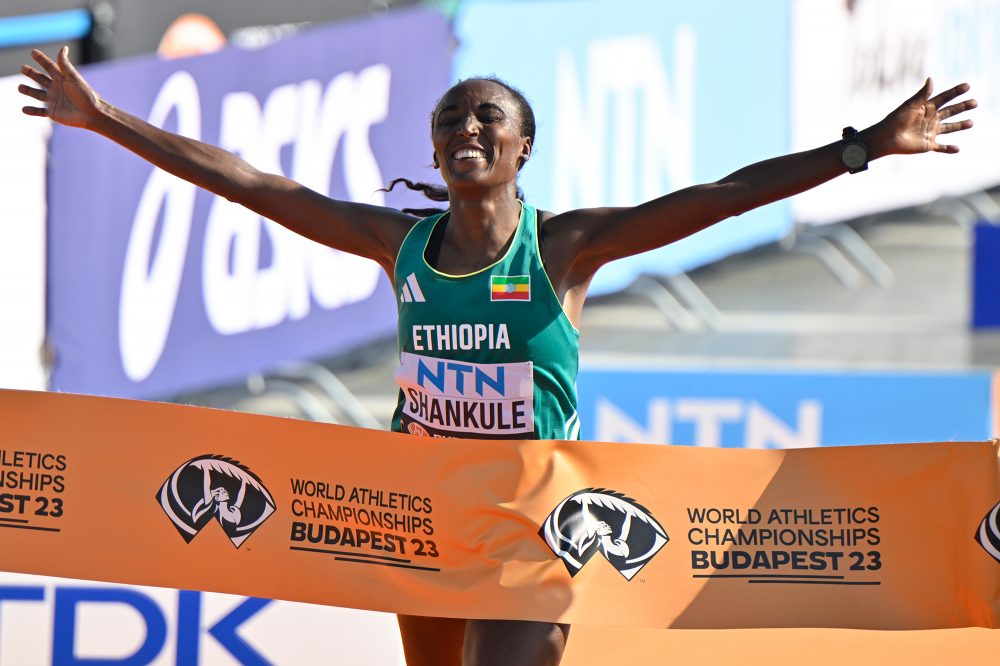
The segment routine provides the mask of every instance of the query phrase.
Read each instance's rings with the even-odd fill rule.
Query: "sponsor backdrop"
[[[285,359],[319,357],[391,332],[395,318],[392,289],[375,264],[310,243],[240,207],[157,171],[107,140],[87,132],[56,127],[50,167],[49,330],[57,357],[51,388],[138,397],[161,396],[236,379]],[[152,122],[234,151],[264,170],[279,171],[323,193],[350,200],[399,205],[403,200],[376,191],[395,176],[419,177],[429,161],[427,114],[448,78],[448,28],[443,18],[429,10],[414,10],[313,30],[259,51],[232,50],[171,63],[147,58],[88,69],[85,73],[102,96]]]
[[[0,663],[22,666],[89,663],[193,666],[197,664],[242,664],[246,665],[323,663],[347,666],[404,666],[395,617],[387,614],[228,595],[108,584],[5,573],[0,575]]]
[[[795,0],[791,50],[793,148],[806,149],[838,139],[840,129],[850,124],[860,129],[880,120],[886,113],[918,90],[927,76],[932,76],[938,92],[965,80],[973,85],[971,93],[980,103],[974,115],[976,130],[953,139],[945,136],[944,143],[957,143],[961,149],[960,155],[927,155],[916,158],[893,157],[878,161],[864,174],[840,179],[794,198],[794,217],[805,222],[826,223],[879,211],[928,202],[946,194],[962,194],[1000,183],[1000,162],[996,158],[996,146],[1000,138],[1000,73],[996,67],[1000,54],[1000,0],[860,0],[852,3],[839,0]]]
[[[996,328],[1000,326],[1000,260],[1000,226],[988,223],[979,223],[974,227],[972,273],[972,304],[971,321],[973,328]]]
[[[996,92],[988,71],[999,14],[996,2],[907,3],[906,21],[880,21],[878,3],[809,2],[810,12],[795,2],[793,31],[786,2],[756,7],[772,17],[748,36],[743,8],[671,7],[636,1],[637,10],[658,19],[638,25],[595,3],[581,3],[574,14],[562,3],[472,7],[459,16],[459,76],[497,72],[525,90],[539,113],[539,145],[522,181],[530,202],[556,210],[582,205],[633,203],[697,181],[716,179],[740,165],[787,150],[788,81],[787,42],[793,36],[794,147],[825,144],[842,125],[871,122],[915,89],[928,71],[940,86],[968,78],[984,107]],[[391,293],[371,265],[291,241],[272,225],[254,224],[225,204],[164,177],[95,137],[58,129],[52,182],[74,197],[55,214],[51,321],[59,357],[53,387],[150,397],[229,379],[281,359],[324,354],[392,329]],[[234,51],[171,65],[145,60],[96,68],[85,73],[109,99],[138,114],[233,149],[260,166],[277,163],[283,172],[332,195],[366,201],[374,189],[397,174],[425,178],[426,113],[447,83],[447,55],[436,51],[448,32],[436,18],[405,13],[348,28],[325,29],[255,55]],[[584,438],[763,448],[860,442],[989,438],[983,375],[772,374],[764,387],[753,373],[668,373],[653,387],[636,373],[585,372],[581,374]],[[341,663],[401,663],[393,619],[341,609],[198,593],[36,579],[8,574],[0,580],[0,663],[49,663],[44,649],[68,658],[122,659],[139,653],[160,663],[285,663],[312,654]],[[975,168],[941,170],[934,155],[922,164],[884,160],[866,174],[867,184],[844,178],[795,201],[796,217],[820,223],[995,183],[999,174],[984,151],[989,135],[958,157]],[[905,644],[868,632],[771,630],[725,634],[733,656],[714,654],[721,661],[810,654],[824,643],[870,656],[910,647],[922,658],[995,653],[995,641],[980,630],[908,632]],[[777,205],[663,252],[605,267],[594,284],[597,292],[620,288],[640,272],[673,272],[785,235],[788,209]],[[0,198],[0,252],[14,250],[0,270],[33,262],[41,243],[41,224],[14,227],[6,222],[43,218],[41,175],[26,180],[25,155],[36,154],[40,174],[47,125],[35,121],[19,136],[18,167],[0,186],[18,194]],[[708,664],[703,632],[663,631],[576,627],[566,663],[593,663],[596,654],[640,663],[653,653],[694,654]],[[0,307],[18,327],[0,340],[0,386],[35,387],[44,382],[39,357],[42,297],[26,298],[26,271],[16,270],[17,295],[0,293]],[[748,132],[726,110],[745,87],[768,91],[774,105],[747,116]],[[18,491],[29,487],[2,461],[6,476],[0,526],[17,527]],[[516,17],[529,49],[512,50],[485,29]],[[529,38],[556,16],[565,36]],[[349,91],[365,99],[347,112],[335,100]],[[829,52],[840,52],[853,65],[831,69]],[[299,101],[301,119],[287,121],[289,99]],[[762,82],[751,77],[780,68],[787,73]],[[227,525],[213,496],[215,527]],[[599,551],[611,562],[615,541]],[[621,68],[623,57],[642,66]],[[335,130],[317,139],[318,126]],[[323,57],[302,58],[312,48]],[[350,332],[340,322],[354,316]]]
[[[985,108],[994,93],[988,67],[1000,3],[916,3],[902,21],[882,21],[879,3],[817,2],[816,7],[780,1],[722,10],[722,1],[680,6],[634,0],[629,11],[595,2],[543,2],[511,8],[503,3],[470,3],[457,13],[455,29],[461,45],[451,63],[449,25],[431,10],[409,10],[346,25],[319,28],[259,51],[235,50],[175,63],[144,59],[92,68],[87,73],[106,97],[152,121],[226,147],[264,168],[278,170],[337,197],[396,205],[415,199],[375,192],[394,175],[429,178],[426,116],[453,71],[458,76],[495,72],[524,88],[539,114],[539,141],[522,181],[529,201],[557,211],[579,206],[633,204],[697,182],[714,180],[747,163],[785,151],[829,142],[831,127],[872,122],[920,84],[919,72],[933,71],[941,81],[970,77]],[[374,265],[303,241],[250,213],[153,170],[107,141],[83,132],[57,128],[52,142],[48,325],[57,358],[50,385],[56,389],[152,398],[233,380],[284,360],[328,355],[392,330],[391,290]],[[964,146],[962,154],[942,178],[938,156],[880,163],[862,178],[841,179],[797,200],[796,216],[817,223],[993,183],[999,177],[987,153],[992,131],[982,122],[975,143]],[[607,266],[594,282],[594,294],[621,288],[640,273],[685,270],[788,233],[791,217],[786,203],[744,215],[668,248]],[[745,106],[732,115],[732,99],[758,99],[765,94],[769,103]],[[531,48],[510,49],[505,37],[512,32]],[[545,32],[554,23],[565,27],[554,36]],[[831,52],[845,52],[843,62],[825,57]]]
[[[637,204],[695,183],[714,181],[752,162],[788,152],[790,4],[783,0],[738,4],[717,0],[695,3],[667,3],[643,0],[614,3],[589,2],[469,3],[458,12],[455,28],[460,46],[455,57],[456,78],[495,73],[523,90],[536,111],[538,136],[533,156],[520,177],[527,201],[543,209],[558,211],[581,207]],[[622,289],[642,272],[669,273],[691,269],[732,253],[785,236],[791,225],[788,204],[778,203],[731,220],[664,249],[602,267],[591,287],[592,294]]]
[[[0,569],[18,572],[231,593],[411,614],[560,621],[584,624],[688,628],[822,627],[900,630],[1000,626],[1000,481],[996,442],[893,445],[762,451],[551,441],[461,441],[435,439],[181,406],[62,394],[3,391],[0,396],[2,430],[0,528],[6,528]],[[275,456],[275,441],[295,443],[295,457]]]
[[[662,443],[716,447],[779,448],[902,442],[984,440],[994,436],[993,373],[984,371],[950,372],[750,370],[688,370],[684,369],[640,370],[605,369],[583,366],[578,379],[582,438],[606,441]]]
[[[0,663],[27,666],[102,660],[106,663],[127,663],[130,658],[149,666],[240,665],[323,663],[332,666],[405,666],[395,617],[389,614],[208,593],[127,586],[15,574],[0,574]],[[706,630],[662,630],[576,625],[562,662],[563,666],[590,666],[596,663],[649,663],[650,655],[668,655],[677,663],[721,664],[842,663],[847,657],[873,663],[991,663],[1000,645],[999,632],[984,629],[884,632],[841,630],[726,630],[724,635],[706,634]]]
[[[45,320],[45,179],[47,138],[50,132],[50,125],[25,116],[20,111],[25,99],[16,89],[23,77],[0,77],[0,218],[0,388],[44,389],[46,383],[41,357]]]
[[[208,593],[127,586],[15,574],[0,574],[0,663],[27,666],[102,660],[106,663],[129,663],[130,658],[149,666],[243,665],[322,663],[331,666],[404,666],[395,617],[387,614]],[[886,632],[840,630],[727,630],[723,635],[707,634],[705,630],[662,630],[576,625],[562,662],[563,666],[590,666],[596,663],[649,663],[651,655],[667,655],[677,663],[721,664],[840,663],[849,658],[874,663],[991,663],[1000,645],[999,632],[983,629]]]

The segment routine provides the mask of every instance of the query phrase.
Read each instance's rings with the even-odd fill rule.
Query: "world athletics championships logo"
[[[1000,520],[1000,502],[993,508],[981,522],[974,538],[986,552],[1000,563]]]
[[[275,502],[259,477],[236,460],[218,455],[203,455],[185,462],[168,477],[155,497],[166,514],[184,540],[189,543],[214,517],[237,549],[275,510]]]
[[[629,581],[670,541],[666,531],[647,510],[635,501],[618,492],[600,488],[588,488],[576,492],[563,500],[548,516],[538,533],[554,553],[561,558],[571,576],[575,576],[598,551]]]

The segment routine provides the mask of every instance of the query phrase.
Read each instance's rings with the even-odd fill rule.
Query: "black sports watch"
[[[840,157],[842,164],[848,169],[849,173],[854,174],[868,169],[869,153],[868,148],[865,143],[861,141],[858,130],[849,126],[844,128],[842,136],[844,141],[841,146]]]

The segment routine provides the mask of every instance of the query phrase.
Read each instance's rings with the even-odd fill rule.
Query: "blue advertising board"
[[[983,371],[955,372],[854,371],[844,372],[765,370],[634,370],[583,368],[578,378],[582,439],[725,447],[771,448],[940,441],[978,441],[993,438],[992,373]]]
[[[974,329],[1000,327],[1000,260],[1000,226],[984,222],[975,225],[972,259],[972,305],[971,322]]]
[[[715,0],[696,2],[552,0],[527,3],[470,2],[462,6],[455,20],[458,43],[455,65],[456,78],[495,74],[524,91],[535,111],[539,130],[532,156],[522,173],[521,184],[527,200],[538,207],[556,212],[583,207],[635,205],[690,185],[717,180],[748,164],[790,151],[789,94],[790,1],[782,0],[743,3]],[[640,273],[672,273],[688,270],[739,251],[786,236],[792,224],[788,203],[777,203],[725,222],[665,248],[609,264],[597,272],[591,294],[623,289]]]
[[[107,140],[89,132],[57,126],[52,139],[49,184],[48,331],[56,356],[51,389],[129,397],[160,397],[234,380],[282,362],[331,354],[392,332],[396,318],[393,290],[376,264],[307,241],[243,208],[165,174]],[[405,10],[370,19],[312,29],[261,50],[227,49],[217,54],[174,61],[145,58],[86,68],[83,73],[103,97],[149,122],[233,151],[263,170],[281,173],[334,198],[395,206],[413,204],[413,195],[377,192],[394,176],[426,179],[431,172],[428,113],[448,82],[450,30],[444,18],[431,10]]]
[[[4,664],[70,664],[211,666],[219,664],[270,665],[330,663],[358,666],[403,666],[397,623],[392,615],[335,607],[195,591],[145,587],[0,572],[0,615],[5,621],[1,658]]]

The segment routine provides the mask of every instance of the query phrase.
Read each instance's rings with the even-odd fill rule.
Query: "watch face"
[[[841,150],[841,158],[844,165],[849,169],[856,169],[865,165],[867,161],[867,151],[862,144],[855,143],[849,143]]]

